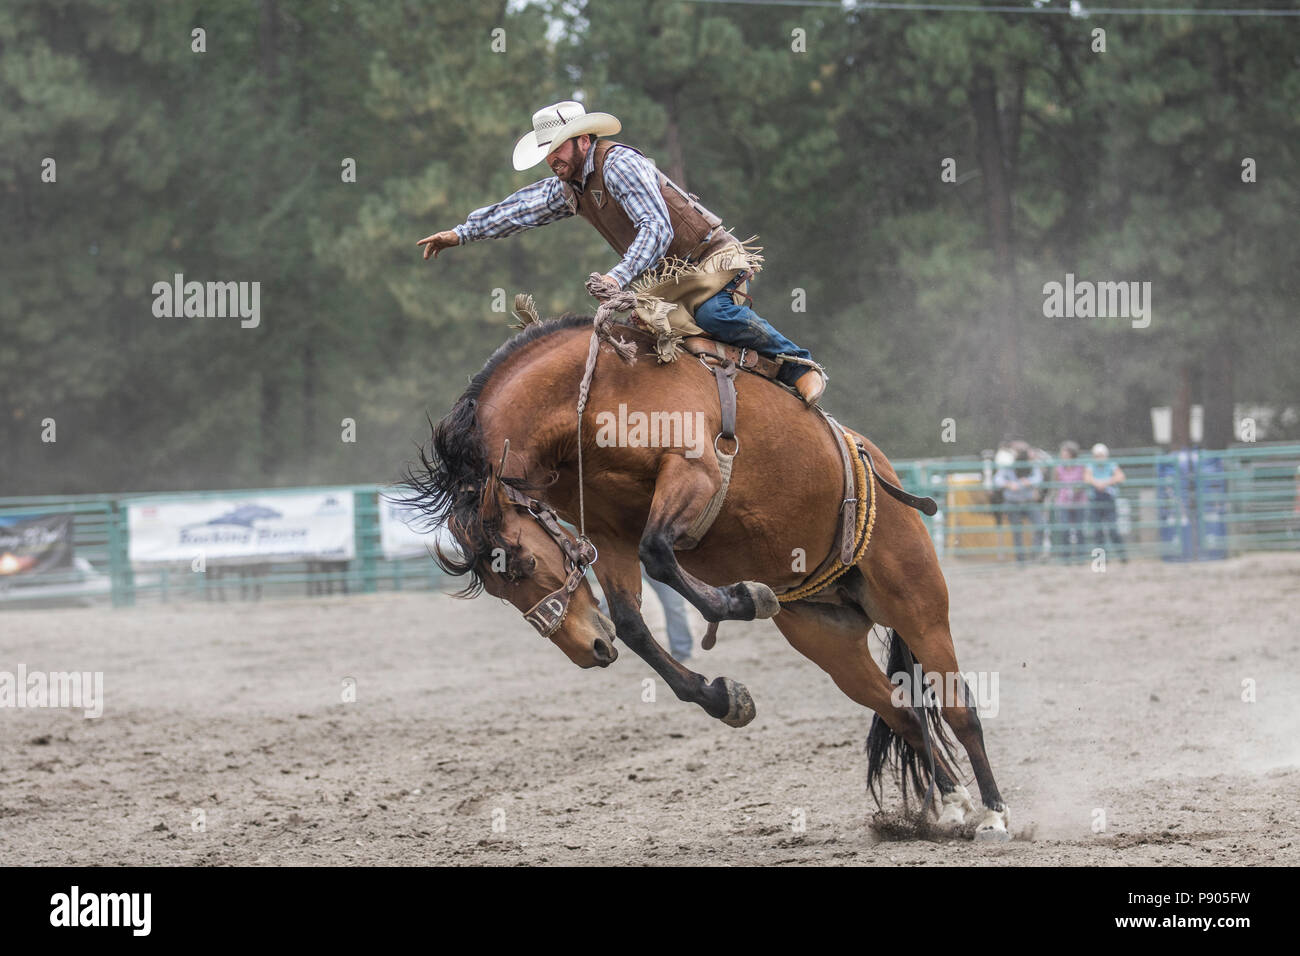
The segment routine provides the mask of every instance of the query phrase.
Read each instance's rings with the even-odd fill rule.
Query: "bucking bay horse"
[[[868,740],[868,784],[879,805],[881,771],[894,765],[930,807],[935,785],[939,791],[939,824],[973,826],[977,840],[1008,840],[1008,811],[995,784],[972,694],[959,677],[955,692],[922,700],[900,694],[900,675],[961,675],[949,627],[947,586],[926,528],[885,455],[867,438],[839,425],[780,386],[746,373],[729,417],[717,365],[686,354],[672,362],[627,361],[632,350],[650,354],[656,337],[627,325],[600,334],[599,314],[595,332],[592,316],[567,316],[530,325],[495,351],[445,418],[433,426],[431,442],[409,471],[410,499],[433,524],[445,524],[461,552],[436,556],[448,573],[471,575],[464,596],[485,592],[508,601],[579,667],[608,666],[617,659],[616,638],[647,662],[679,698],[736,727],[754,718],[754,705],[744,686],[724,676],[709,682],[665,653],[640,615],[642,570],[682,594],[710,622],[771,618],[793,647],[822,668],[846,695],[875,712]],[[967,752],[984,807],[978,812],[956,769],[956,755],[943,720]],[[888,661],[883,672],[869,650],[873,623],[888,628]],[[612,620],[603,614],[584,574],[590,566],[606,596]],[[835,432],[853,446],[855,486]],[[716,512],[698,542],[703,512]]]

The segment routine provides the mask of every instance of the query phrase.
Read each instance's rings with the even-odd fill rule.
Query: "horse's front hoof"
[[[751,696],[744,685],[724,677],[722,681],[727,694],[729,705],[728,711],[721,719],[723,723],[733,727],[743,727],[752,721],[756,715],[756,709]]]
[[[742,581],[739,586],[747,593],[755,608],[755,619],[766,619],[774,617],[780,610],[780,603],[775,594],[770,587],[762,583],[753,581]]]
[[[1007,825],[1009,814],[1006,810],[1000,811],[987,809],[984,818],[977,827],[974,834],[975,842],[996,843],[1002,843],[1009,842],[1011,838]]]

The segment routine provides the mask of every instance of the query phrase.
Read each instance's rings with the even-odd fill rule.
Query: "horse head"
[[[459,596],[472,597],[484,591],[515,606],[542,636],[549,639],[580,667],[607,666],[617,658],[614,624],[601,612],[584,572],[597,556],[589,541],[573,537],[560,524],[553,509],[527,492],[538,489],[519,477],[505,477],[489,458],[477,416],[475,399],[468,391],[441,422],[434,426],[430,450],[421,449],[419,465],[408,470],[407,480],[413,494],[405,500],[419,508],[432,526],[446,526],[460,553],[448,554],[439,547],[434,559],[447,574],[471,576]]]

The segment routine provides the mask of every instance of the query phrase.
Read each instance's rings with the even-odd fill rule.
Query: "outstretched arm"
[[[557,178],[552,177],[524,187],[499,202],[479,209],[470,214],[465,223],[443,232],[436,233],[418,241],[423,246],[425,259],[448,247],[489,238],[504,238],[525,230],[566,218],[573,214],[564,201],[562,186]]]

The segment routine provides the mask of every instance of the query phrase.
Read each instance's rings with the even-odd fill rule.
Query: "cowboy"
[[[524,187],[498,203],[473,211],[464,223],[420,240],[425,260],[450,247],[489,238],[502,238],[576,214],[589,221],[623,259],[602,278],[622,290],[631,286],[637,294],[638,314],[661,333],[704,334],[780,362],[779,381],[794,388],[809,406],[820,398],[827,379],[808,351],[797,346],[746,305],[748,281],[761,267],[757,249],[737,240],[715,215],[664,175],[636,148],[598,137],[619,133],[622,123],[608,113],[587,113],[579,102],[565,101],[543,108],[533,115],[533,129],[518,140],[513,157],[514,169],[524,171],[545,160],[555,176]]]

